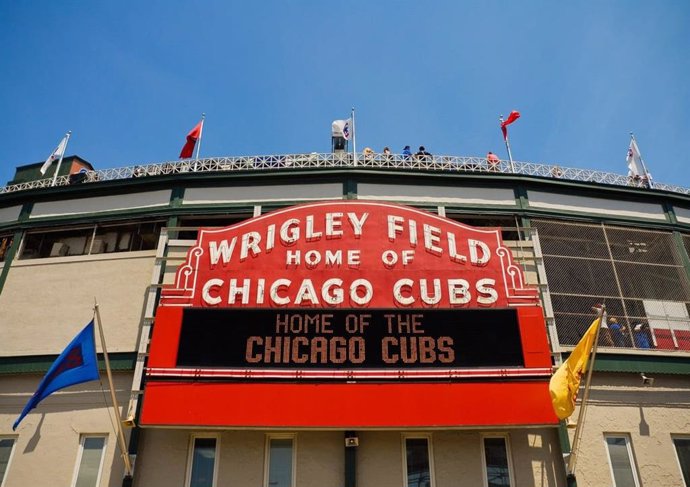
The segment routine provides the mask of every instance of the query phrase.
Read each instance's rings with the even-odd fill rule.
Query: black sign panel
[[[524,366],[517,313],[515,309],[428,310],[368,309],[302,310],[189,308],[184,310],[177,360],[177,366],[190,367],[263,369],[378,369],[500,367]]]

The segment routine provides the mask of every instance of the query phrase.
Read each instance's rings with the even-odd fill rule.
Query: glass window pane
[[[10,456],[14,442],[14,439],[6,438],[2,438],[0,441],[0,484],[2,484],[5,474],[6,474]]]
[[[87,437],[83,439],[82,454],[75,487],[97,487],[99,478],[99,473],[105,442],[105,437]]]
[[[676,450],[680,466],[684,481],[684,485],[687,487],[690,487],[690,438],[677,438],[673,440]]]
[[[615,487],[638,487],[633,473],[631,461],[626,438],[622,437],[607,437],[606,440],[614,478]]]
[[[506,444],[504,438],[484,438],[484,446],[487,480],[488,487],[508,487],[511,485]]]
[[[216,442],[216,438],[196,438],[194,441],[194,447],[190,479],[190,487],[213,487],[213,482],[215,460]]]
[[[414,439],[406,439],[407,483],[407,487],[430,487],[430,471],[428,449],[428,440],[424,438],[416,438]]]
[[[291,487],[292,483],[293,447],[293,439],[270,439],[269,466],[269,487]]]

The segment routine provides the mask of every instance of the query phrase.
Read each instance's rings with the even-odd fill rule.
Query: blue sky
[[[211,156],[330,151],[330,121],[348,116],[351,106],[357,109],[357,148],[390,146],[397,153],[406,145],[424,145],[434,154],[483,155],[490,149],[506,158],[497,118],[515,108],[523,115],[510,129],[513,159],[624,173],[630,131],[634,131],[647,166],[657,181],[690,187],[690,2],[684,1],[412,1],[221,1],[187,2],[168,0],[101,2],[84,1],[0,0],[0,128],[5,140],[0,146],[0,185],[13,177],[15,166],[45,160],[67,130],[74,131],[67,152],[85,157],[98,169],[177,159],[187,133],[205,111],[207,116],[200,155]]]

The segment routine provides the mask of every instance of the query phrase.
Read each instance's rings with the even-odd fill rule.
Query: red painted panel
[[[341,384],[196,383],[148,382],[141,417],[142,426],[206,426],[284,428],[376,428],[484,426],[558,424],[549,397],[547,382],[529,382],[500,383]]]
[[[523,352],[525,367],[551,367],[551,357],[546,332],[546,327],[542,307],[524,307],[518,308],[518,316],[522,341]]]

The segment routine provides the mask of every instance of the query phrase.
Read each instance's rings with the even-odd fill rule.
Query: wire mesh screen
[[[595,317],[594,307],[605,302],[608,319],[600,334],[600,346],[614,349],[669,350],[690,352],[690,283],[684,260],[690,247],[690,236],[683,236],[684,249],[678,245],[670,232],[632,229],[601,224],[573,223],[549,220],[533,220],[532,224],[538,231],[559,342],[565,346],[575,345]]]

